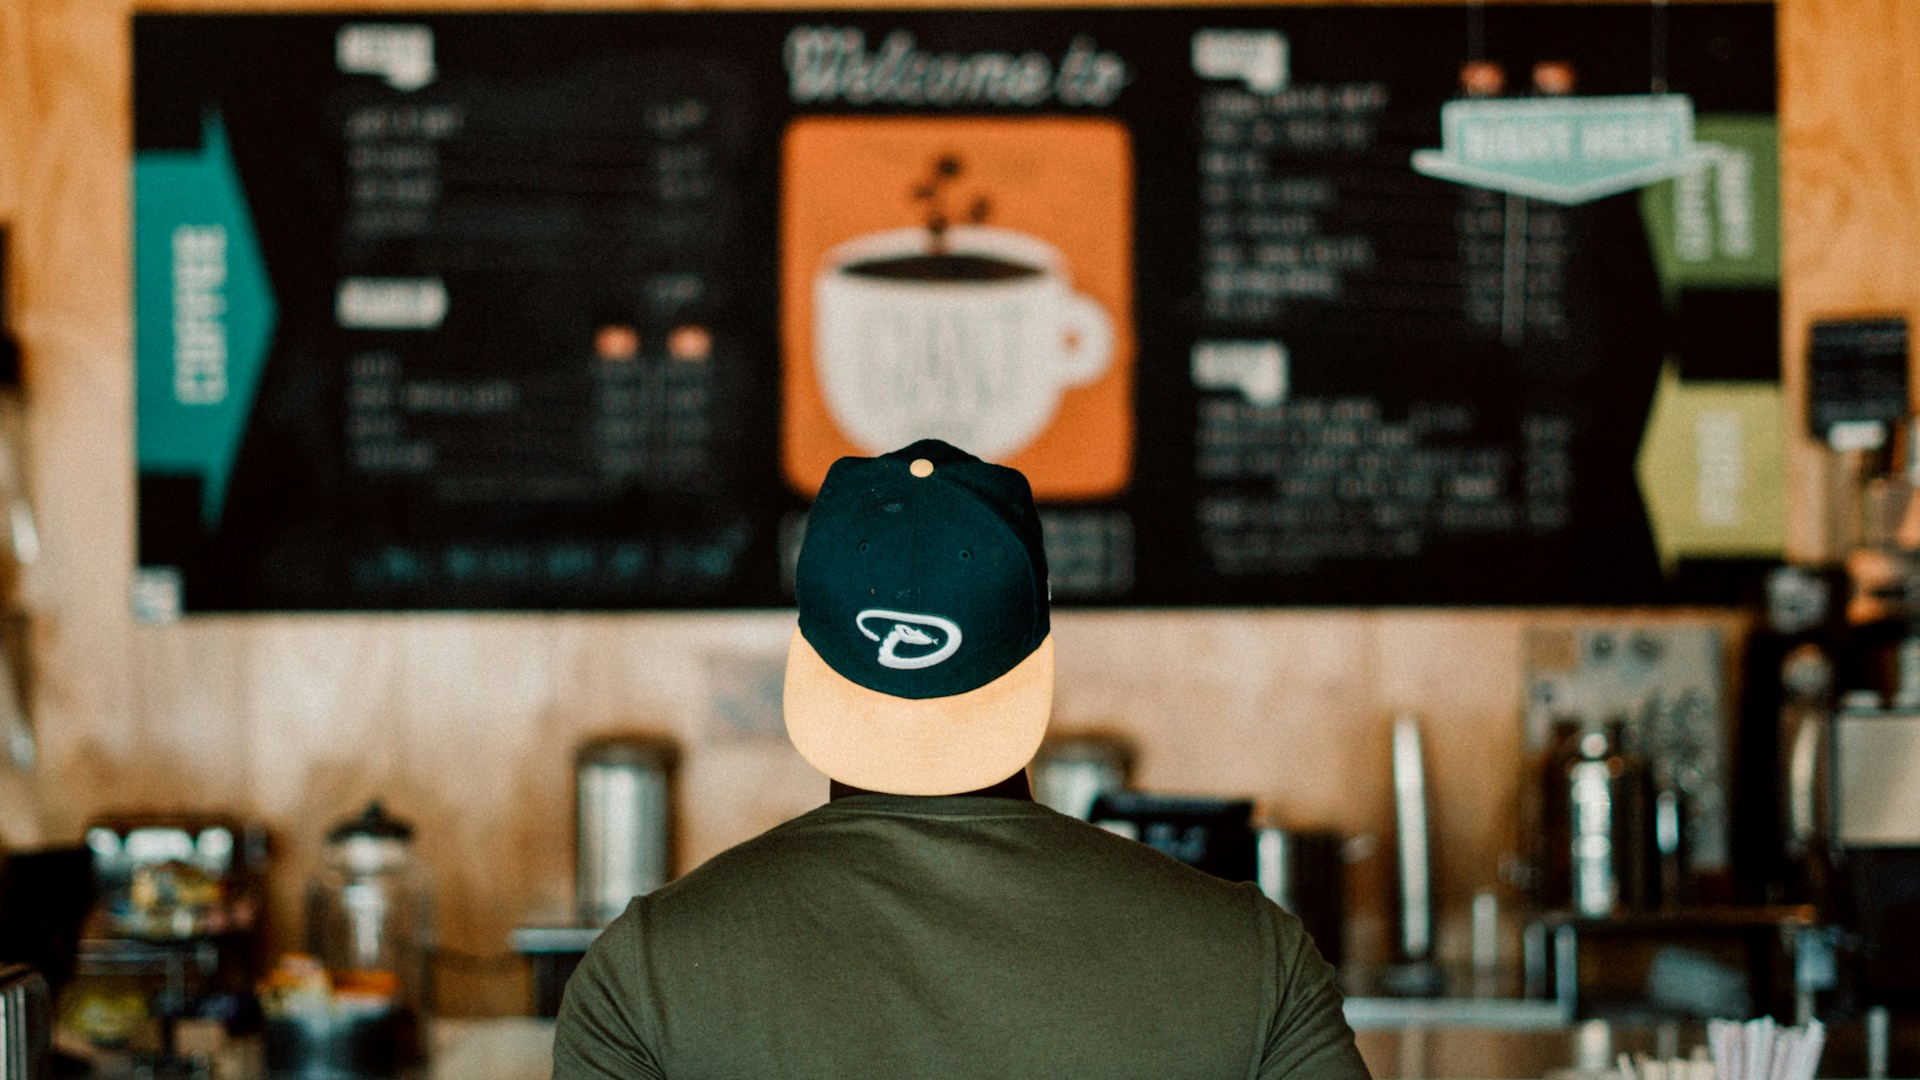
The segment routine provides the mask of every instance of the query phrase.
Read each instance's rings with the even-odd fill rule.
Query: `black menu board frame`
[[[1710,313],[1754,306],[1688,302],[1661,276],[1638,192],[1567,207],[1416,175],[1409,154],[1441,143],[1440,107],[1459,96],[1470,36],[1521,94],[1537,64],[1577,77],[1580,95],[1644,94],[1657,76],[1707,116],[1770,121],[1776,105],[1772,6],[1702,3],[1649,12],[1645,5],[312,14],[138,14],[133,17],[139,589],[159,612],[781,608],[811,489],[833,452],[878,450],[904,424],[946,424],[1030,473],[1043,508],[1056,602],[1068,606],[1626,605],[1736,600],[1737,560],[1662,562],[1633,468],[1665,360],[1725,374]],[[902,265],[897,233],[977,249],[1025,288],[1004,326],[951,313],[895,325],[880,264]],[[885,334],[921,381],[843,359],[836,335]],[[981,342],[1045,359],[1048,375],[953,367]],[[1778,351],[1745,362],[1748,378],[1777,378]]]

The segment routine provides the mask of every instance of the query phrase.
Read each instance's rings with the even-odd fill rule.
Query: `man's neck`
[[[1029,801],[1033,800],[1026,772],[1022,771],[989,787],[958,793],[949,797],[974,796],[997,797]],[[854,795],[872,794],[876,792],[846,784],[836,780],[830,780],[829,795],[830,801]]]

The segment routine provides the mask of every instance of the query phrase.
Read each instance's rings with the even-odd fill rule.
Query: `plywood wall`
[[[825,783],[792,753],[765,712],[790,625],[783,615],[246,617],[137,627],[126,614],[133,545],[128,226],[128,4],[123,0],[0,0],[0,218],[15,223],[15,322],[29,355],[33,475],[47,554],[27,584],[34,615],[35,715],[45,756],[38,778],[53,827],[71,833],[89,816],[110,809],[224,809],[262,818],[278,839],[275,913],[283,942],[298,932],[294,900],[327,825],[376,794],[415,821],[440,894],[446,1006],[453,1012],[512,1012],[525,1006],[525,974],[505,949],[511,926],[564,911],[570,897],[570,753],[583,735],[617,728],[668,731],[688,747],[682,783],[682,868],[822,800]],[[1119,728],[1142,744],[1141,782],[1153,788],[1258,795],[1287,821],[1385,837],[1388,825],[1387,724],[1397,710],[1418,710],[1430,724],[1446,947],[1458,951],[1468,895],[1494,882],[1501,858],[1516,845],[1523,634],[1530,625],[1645,618],[1712,622],[1736,637],[1743,623],[1733,613],[1228,611],[1064,615],[1058,621],[1061,726]],[[1808,317],[1836,310],[1915,307],[1920,85],[1902,63],[1920,48],[1920,8],[1902,0],[1790,0],[1782,6],[1787,78],[1787,340],[1794,358]],[[1355,866],[1353,893],[1362,953],[1381,947],[1389,889],[1384,855]],[[1797,507],[1819,502],[1819,459],[1803,449],[1793,479]],[[292,9],[291,3],[151,4],[156,9]],[[1798,521],[1795,542],[1817,549],[1819,528]]]
[[[1782,187],[1784,229],[1782,322],[1789,398],[1796,405],[1791,430],[1804,432],[1803,383],[1808,328],[1815,320],[1866,315],[1900,315],[1912,323],[1920,316],[1920,79],[1911,62],[1920,43],[1920,6],[1895,0],[1789,0],[1780,6],[1781,118],[1785,168]],[[1789,460],[1789,490],[1799,511],[1789,523],[1788,550],[1803,558],[1827,557],[1845,533],[1843,493],[1847,478],[1834,459],[1799,434]]]

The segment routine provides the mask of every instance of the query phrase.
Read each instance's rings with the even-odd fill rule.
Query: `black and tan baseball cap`
[[[790,647],[783,705],[788,735],[805,760],[834,780],[873,791],[913,795],[953,794],[985,787],[1018,773],[1038,750],[1051,711],[1054,677],[1046,562],[1037,512],[1025,476],[935,440],[924,440],[877,458],[842,457],[830,468],[809,515],[795,578],[799,622]]]

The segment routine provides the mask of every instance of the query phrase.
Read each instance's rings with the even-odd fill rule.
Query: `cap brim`
[[[830,778],[866,790],[905,795],[947,795],[984,788],[1016,774],[1034,757],[1044,736],[1052,706],[1055,673],[1053,641],[1049,634],[1029,656],[995,681],[963,694],[923,699],[896,698],[861,686],[833,671],[796,628],[790,647],[784,686],[784,717],[789,738],[807,762]]]

